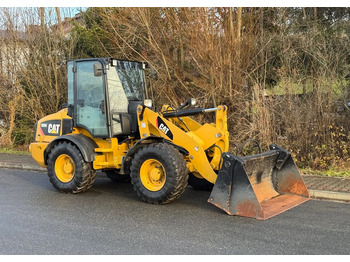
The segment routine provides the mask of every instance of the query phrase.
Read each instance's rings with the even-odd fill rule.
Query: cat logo
[[[60,134],[61,124],[61,120],[51,120],[44,122],[40,124],[40,131],[41,135],[46,136],[59,136]]]
[[[162,132],[172,140],[173,139],[173,135],[171,131],[170,130],[170,129],[163,120],[159,117],[157,117],[157,123],[156,123],[159,130]]]
[[[159,128],[162,132],[163,130],[163,132],[166,136],[167,134],[170,129],[162,123],[159,125]]]
[[[48,133],[53,134],[59,134],[60,126],[60,124],[49,124],[48,127]]]

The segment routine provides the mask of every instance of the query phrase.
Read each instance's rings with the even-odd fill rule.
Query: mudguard
[[[86,162],[93,162],[95,159],[95,155],[97,154],[94,150],[94,149],[99,147],[98,146],[94,140],[84,135],[80,134],[73,134],[71,135],[66,135],[60,136],[50,142],[50,143],[46,148],[44,152],[44,158],[46,166],[47,164],[47,160],[48,154],[54,146],[60,142],[64,141],[68,141],[72,143],[77,146]]]

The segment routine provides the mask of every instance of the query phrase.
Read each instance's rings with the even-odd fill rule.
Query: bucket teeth
[[[304,182],[289,152],[282,148],[276,145],[270,145],[271,150],[260,154],[242,157],[237,157],[230,153],[224,153],[222,169],[219,171],[217,179],[208,201],[231,215],[236,215],[249,217],[253,217],[259,219],[267,219],[309,200],[309,194]]]

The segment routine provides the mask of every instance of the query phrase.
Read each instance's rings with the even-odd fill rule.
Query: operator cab
[[[84,128],[94,137],[98,138],[125,137],[134,134],[138,134],[137,116],[136,109],[141,104],[144,99],[144,92],[145,88],[144,73],[145,64],[140,62],[120,60],[109,58],[95,58],[91,59],[84,59],[72,60],[67,63],[68,69],[68,115],[72,117],[74,122],[74,126]]]

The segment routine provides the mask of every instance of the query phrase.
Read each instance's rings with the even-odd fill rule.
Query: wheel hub
[[[154,159],[147,159],[142,165],[140,171],[140,175],[141,181],[144,187],[149,190],[152,191],[158,191],[164,186],[166,179],[166,174],[165,170],[163,166],[158,160]]]
[[[55,173],[57,177],[61,182],[66,183],[70,182],[73,178],[74,177],[75,167],[74,163],[72,159],[69,155],[63,154],[57,157],[55,164]]]
[[[65,173],[69,173],[69,174],[73,172],[74,168],[73,163],[71,162],[67,162],[65,163],[63,168]]]
[[[153,168],[150,172],[150,177],[153,181],[157,181],[160,180],[161,176],[161,171],[160,169],[156,167],[157,168]]]

